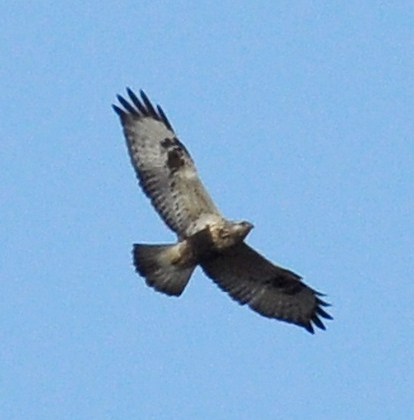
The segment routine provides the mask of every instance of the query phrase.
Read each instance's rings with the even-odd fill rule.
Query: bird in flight
[[[171,124],[160,106],[154,107],[144,92],[140,90],[140,98],[127,88],[129,99],[117,96],[120,105],[113,105],[114,110],[120,118],[130,157],[141,187],[164,222],[177,236],[177,242],[172,244],[133,244],[133,261],[137,273],[145,278],[147,284],[158,291],[171,296],[181,295],[197,265],[224,291],[242,305],[247,304],[251,309],[268,318],[273,318],[303,327],[314,334],[314,326],[325,329],[321,318],[333,319],[323,308],[330,305],[322,300],[323,295],[304,284],[300,276],[291,271],[273,264],[248,245],[244,240],[254,225],[247,221],[234,221],[224,218],[199,179],[195,165],[187,149],[177,137]]]

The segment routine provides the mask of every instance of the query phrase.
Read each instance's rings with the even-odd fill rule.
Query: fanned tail
[[[133,257],[136,270],[141,276],[145,278],[147,285],[160,292],[170,295],[177,296],[181,295],[187,284],[195,267],[196,266],[186,267],[179,266],[175,259],[177,244],[167,245],[154,245],[134,244],[133,251]]]

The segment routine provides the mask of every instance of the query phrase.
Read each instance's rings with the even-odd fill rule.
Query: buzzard
[[[139,98],[128,88],[129,101],[121,96],[116,96],[121,106],[113,105],[113,108],[120,118],[131,161],[143,190],[167,226],[177,234],[177,244],[133,244],[133,259],[136,270],[146,280],[146,284],[167,295],[180,296],[185,288],[196,266],[200,265],[206,275],[240,304],[245,304],[261,315],[301,326],[314,334],[314,326],[325,329],[321,318],[333,319],[322,307],[330,306],[321,299],[322,294],[303,284],[300,276],[291,271],[273,264],[244,242],[253,225],[247,221],[231,221],[224,218],[210,197],[199,178],[193,161],[186,147],[181,143],[161,107],[154,107],[142,90]]]

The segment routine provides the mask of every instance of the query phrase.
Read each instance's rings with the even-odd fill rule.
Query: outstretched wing
[[[130,102],[118,95],[117,97],[123,108],[113,105],[115,112],[119,115],[127,142],[129,154],[141,186],[166,224],[181,237],[189,236],[199,229],[197,222],[211,218],[221,218],[220,214],[201,182],[199,178],[193,161],[184,145],[179,141],[169,121],[160,107],[154,108],[144,92],[140,90],[141,100],[131,90],[127,89]]]
[[[299,276],[290,271],[274,265],[250,247],[243,242],[201,264],[204,271],[221,289],[225,291],[235,300],[241,304],[247,304],[252,309],[265,317],[274,318],[301,326],[311,333],[314,333],[313,324],[324,331],[325,327],[320,318],[333,319],[321,308],[329,305],[320,299],[322,295],[304,284]]]

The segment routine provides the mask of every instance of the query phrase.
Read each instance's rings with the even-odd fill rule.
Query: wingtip
[[[314,329],[311,323],[310,322],[306,324],[301,325],[306,329],[306,332],[307,330],[310,334],[314,335],[315,333]]]
[[[318,305],[325,307],[329,307],[333,306],[331,304],[324,301],[318,297],[316,297],[316,301]]]
[[[333,320],[333,317],[329,314],[319,307],[317,310],[317,314],[322,317],[329,320]]]
[[[142,100],[147,101],[145,100],[149,101],[149,99],[147,95],[145,93],[143,89],[140,89],[139,92],[142,99]]]
[[[142,101],[145,103],[148,101],[149,103],[149,99],[148,97],[145,93],[143,89],[140,89],[139,91],[139,95]]]
[[[125,114],[125,113],[121,108],[114,104],[111,105],[111,106],[115,113],[121,118],[123,118]]]
[[[326,330],[326,328],[322,321],[321,320],[316,313],[312,318],[312,322],[320,329],[322,330]]]
[[[172,125],[168,119],[162,108],[158,105],[157,106],[157,110],[159,115],[164,123],[167,127],[169,129],[174,132]]]
[[[159,117],[153,105],[148,97],[142,89],[141,88],[140,93],[141,97],[143,102],[145,106],[148,111],[149,115],[159,119]]]
[[[140,100],[131,88],[127,87],[126,90],[127,93],[129,97],[132,101],[137,107],[139,109],[143,108]]]

